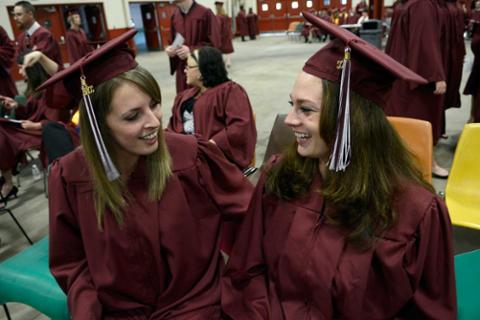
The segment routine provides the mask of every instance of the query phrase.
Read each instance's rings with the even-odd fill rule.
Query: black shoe
[[[12,187],[12,188],[6,196],[3,196],[0,191],[0,203],[6,203],[9,199],[13,198],[17,198],[18,190],[19,189],[15,186]]]

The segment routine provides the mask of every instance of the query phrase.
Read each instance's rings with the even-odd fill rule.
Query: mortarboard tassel
[[[119,173],[108,153],[100,131],[98,125],[90,97],[90,94],[94,92],[93,86],[89,86],[86,81],[86,79],[82,71],[80,78],[82,91],[83,100],[85,105],[90,124],[94,137],[97,148],[108,179],[109,181],[113,181],[120,177]]]
[[[344,58],[341,62],[340,60],[338,68],[342,69],[339,98],[339,106],[333,151],[329,160],[329,170],[336,171],[334,172],[344,171],[350,162],[351,154],[350,131],[350,79],[351,65],[350,54],[351,50],[348,44],[345,48]]]

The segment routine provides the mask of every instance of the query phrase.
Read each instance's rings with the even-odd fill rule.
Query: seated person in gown
[[[80,104],[81,147],[54,162],[49,177],[50,255],[49,259],[51,272],[67,295],[69,309],[73,319],[220,319],[220,275],[224,263],[219,249],[221,225],[226,218],[240,219],[246,211],[253,187],[215,145],[195,137],[164,131],[161,126],[161,94],[158,84],[149,72],[136,63],[133,52],[125,45],[137,32],[132,30],[114,39],[48,80],[41,88],[64,86]],[[60,99],[58,105],[66,101]]]
[[[252,108],[247,94],[243,87],[228,78],[227,72],[220,51],[211,47],[203,47],[192,52],[187,59],[187,64],[185,70],[188,85],[193,87],[180,93],[176,96],[172,110],[172,115],[169,122],[168,129],[177,133],[201,135],[220,148],[228,159],[240,169],[245,169],[250,165],[254,157],[256,141],[256,128]]]
[[[398,78],[417,83],[427,83],[424,79],[353,34],[307,13],[303,13],[306,20],[337,37],[308,60],[293,87],[290,96],[292,106],[285,120],[296,136],[296,142],[281,155],[273,156],[256,187],[249,210],[240,230],[222,280],[222,307],[229,319],[416,319],[456,319],[456,300],[451,223],[446,206],[414,165],[411,156],[383,113],[393,82]]]
[[[20,72],[25,78],[27,82],[27,88],[25,94],[27,98],[26,105],[20,105],[11,97],[0,96],[4,108],[15,112],[16,120],[21,120],[21,124],[15,126],[10,122],[0,121],[0,169],[4,182],[1,188],[1,193],[4,200],[8,200],[9,198],[16,197],[18,191],[17,187],[13,185],[12,172],[23,154],[23,152],[32,148],[41,148],[42,142],[42,126],[51,121],[68,124],[70,119],[70,113],[68,110],[56,109],[51,108],[47,103],[43,92],[35,92],[35,89],[45,81],[49,76],[57,71],[58,66],[55,62],[39,51],[28,51],[23,53],[18,57],[17,61],[21,66]]]

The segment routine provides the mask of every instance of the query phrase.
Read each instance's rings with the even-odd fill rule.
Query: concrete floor
[[[286,113],[290,107],[288,103],[290,90],[297,75],[306,60],[323,45],[318,43],[308,44],[291,40],[284,36],[261,36],[255,41],[242,42],[235,40],[234,45],[236,50],[232,57],[233,65],[229,70],[231,79],[244,86],[249,95],[255,113],[258,136],[256,152],[257,166],[262,161],[271,128],[277,113]],[[26,168],[21,175],[21,185],[18,199],[11,202],[9,206],[34,241],[38,241],[48,233],[48,204],[43,192],[42,180],[32,181],[30,168]],[[163,100],[164,124],[169,120],[170,110],[175,94],[174,77],[169,75],[168,59],[164,51],[139,54],[138,61],[153,74],[161,86]],[[447,110],[447,129],[448,139],[440,141],[436,154],[439,164],[450,168],[457,140],[470,112],[470,97],[462,96],[462,108]],[[8,216],[4,214],[0,218],[0,237],[2,241],[0,248],[0,262],[27,247],[27,242]],[[480,247],[480,233],[455,228],[456,251],[461,252]],[[33,309],[17,304],[9,304],[13,319],[48,319]],[[462,89],[470,71],[473,57],[469,48],[464,69]],[[446,181],[434,179],[434,185],[437,191],[444,191]],[[2,309],[0,311],[0,319],[5,319]],[[468,49],[471,43],[466,42]]]

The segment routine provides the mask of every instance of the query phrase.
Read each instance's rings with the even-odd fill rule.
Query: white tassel
[[[350,125],[350,74],[351,70],[350,49],[347,45],[345,49],[345,54],[344,59],[342,62],[342,71],[340,84],[339,103],[339,107],[337,119],[337,124],[335,136],[335,140],[332,154],[330,155],[329,164],[329,169],[336,172],[345,171],[350,162],[351,156]]]
[[[98,125],[95,115],[92,103],[90,98],[90,94],[94,92],[93,86],[89,86],[87,85],[85,77],[82,75],[80,79],[82,88],[83,98],[84,103],[86,108],[87,114],[89,121],[94,137],[98,152],[99,152],[102,163],[109,181],[113,181],[119,178],[120,175],[111,158],[107,150],[100,131]]]

